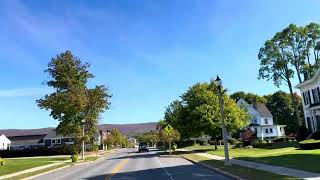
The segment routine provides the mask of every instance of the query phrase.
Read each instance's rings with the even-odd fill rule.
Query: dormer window
[[[269,133],[269,129],[265,129],[265,133]]]
[[[264,119],[265,124],[268,124],[268,119]]]

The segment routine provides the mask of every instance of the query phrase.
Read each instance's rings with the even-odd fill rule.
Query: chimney
[[[253,99],[252,105],[253,104],[254,109],[258,110],[257,109],[257,100],[255,96]]]

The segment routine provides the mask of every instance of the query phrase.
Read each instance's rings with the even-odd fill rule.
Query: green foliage
[[[298,130],[296,139],[299,141],[302,141],[306,139],[309,135],[310,134],[308,129],[303,125],[301,126],[300,126]]]
[[[6,161],[4,159],[0,158],[0,165],[2,166],[6,165]]]
[[[213,138],[221,134],[221,118],[219,106],[218,95],[218,90],[214,83],[210,82],[211,83],[198,83],[192,86],[184,93],[180,96],[181,100],[177,100],[172,102],[167,108],[165,112],[164,121],[162,124],[170,124],[181,133],[182,139],[188,139],[192,137],[198,137],[204,134],[211,135]],[[236,105],[234,101],[228,97],[224,91],[223,94],[223,104],[225,112],[225,121],[226,127],[229,133],[234,133],[246,125],[249,115]]]
[[[303,149],[307,150],[314,149],[319,149],[320,147],[320,140],[311,139],[307,139],[309,140],[306,140],[299,142],[300,148]]]
[[[286,128],[286,132],[289,133],[296,133],[297,130],[300,122],[298,122],[294,114],[294,109],[292,100],[291,95],[285,92],[281,91],[278,91],[274,93],[263,97],[268,100],[267,101],[266,105],[267,107],[271,112],[273,116],[274,124],[282,124],[287,125]],[[302,101],[300,97],[301,96],[295,95],[296,96],[299,109],[299,111],[302,111]],[[300,117],[301,120],[304,117]]]
[[[71,155],[71,161],[74,163],[78,161],[78,155],[79,154],[75,153]]]
[[[255,102],[254,101],[262,103],[266,103],[268,101],[263,97],[253,93],[247,93],[243,91],[239,91],[237,92],[236,92],[230,95],[230,99],[231,97],[236,103],[240,98],[251,104]]]
[[[57,133],[77,138],[81,138],[82,125],[81,121],[85,118],[85,133],[91,137],[96,131],[96,127],[100,113],[109,108],[111,95],[105,86],[97,86],[93,89],[89,89],[86,84],[89,79],[94,77],[88,70],[90,64],[83,63],[69,51],[67,51],[58,55],[49,62],[48,67],[45,71],[51,78],[45,83],[51,88],[55,89],[55,91],[41,99],[37,100],[38,105],[41,109],[50,110],[50,116],[59,121],[59,124],[57,128]]]
[[[159,143],[160,138],[159,140],[159,133],[155,131],[149,131],[151,132],[147,132],[143,134],[137,135],[136,138],[139,142],[144,142],[151,146],[154,146],[158,141]]]
[[[313,132],[311,138],[313,139],[320,140],[320,131],[318,130],[315,132]]]
[[[228,143],[232,144],[230,145],[235,145],[237,141],[237,140],[233,138],[229,138],[228,141]]]
[[[177,144],[174,143],[172,146],[172,150],[175,151],[177,148]]]

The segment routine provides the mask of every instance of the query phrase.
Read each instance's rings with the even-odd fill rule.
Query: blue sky
[[[90,70],[96,77],[90,81],[89,85],[104,84],[108,86],[113,94],[111,109],[102,115],[101,123],[132,123],[157,121],[162,117],[165,107],[194,83],[207,81],[219,74],[230,93],[241,90],[261,94],[271,93],[277,90],[272,83],[257,79],[259,63],[257,57],[258,51],[265,41],[291,23],[302,25],[320,20],[320,1],[296,1],[292,0],[280,1],[239,1],[189,0],[133,1],[129,0],[123,1],[64,1],[60,0],[52,1],[25,1],[5,0],[0,2],[0,82],[0,129],[9,128],[34,128],[56,126],[57,122],[48,116],[49,113],[37,107],[35,101],[51,91],[41,83],[48,77],[43,72],[51,58],[57,54],[66,50],[70,50],[82,60],[91,64]],[[287,92],[286,87],[281,88]]]

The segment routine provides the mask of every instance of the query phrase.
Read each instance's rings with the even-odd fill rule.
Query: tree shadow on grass
[[[279,155],[273,154],[269,156],[257,157],[241,157],[235,158],[241,160],[252,161],[272,165],[285,167],[297,169],[311,172],[320,173],[320,168],[319,164],[320,160],[320,154],[283,154]],[[299,153],[299,150],[297,150],[297,153]]]

